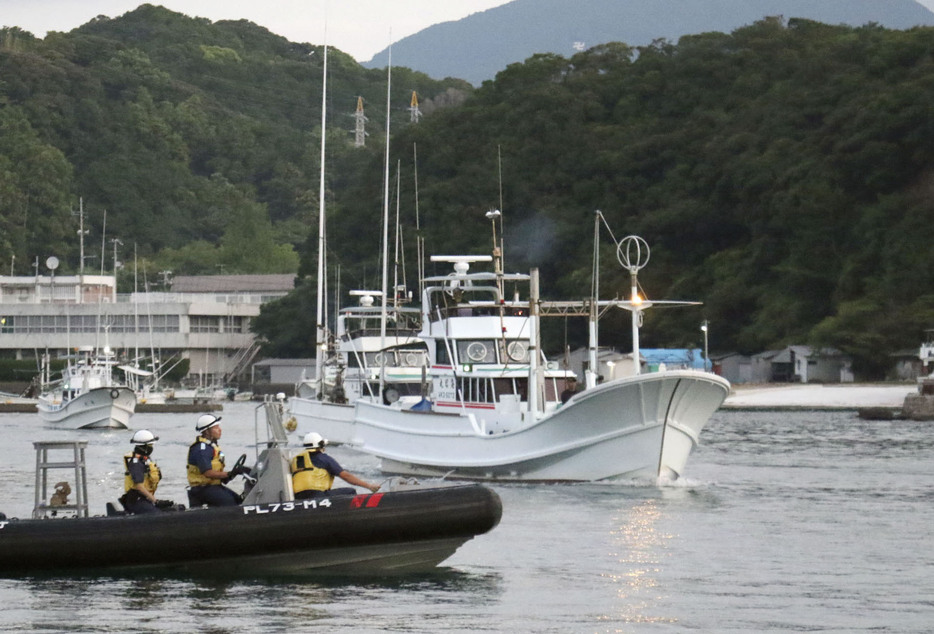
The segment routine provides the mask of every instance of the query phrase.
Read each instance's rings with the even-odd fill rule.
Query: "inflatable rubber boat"
[[[37,505],[32,519],[8,519],[0,514],[0,576],[11,577],[39,574],[152,573],[203,576],[289,576],[311,574],[366,575],[429,571],[449,557],[465,542],[496,527],[503,512],[499,495],[482,485],[424,484],[401,480],[391,481],[374,493],[296,500],[292,494],[287,439],[281,423],[282,403],[266,402],[269,437],[252,468],[250,481],[241,506],[185,509],[179,505],[163,513],[139,515],[125,514],[109,502],[107,515],[88,516],[83,468],[83,441],[75,444],[78,504],[70,506]],[[57,509],[75,509],[75,516],[62,517]],[[71,443],[54,443],[58,448]],[[35,443],[38,448],[51,443]]]

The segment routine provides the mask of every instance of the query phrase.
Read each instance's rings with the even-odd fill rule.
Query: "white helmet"
[[[160,439],[156,436],[155,436],[148,430],[143,429],[134,433],[130,441],[133,444],[139,445],[150,444]]]
[[[199,417],[195,427],[196,431],[202,432],[219,423],[222,417],[216,416],[212,414],[204,414]]]
[[[310,432],[303,437],[303,446],[312,448],[323,449],[329,442],[316,432]]]

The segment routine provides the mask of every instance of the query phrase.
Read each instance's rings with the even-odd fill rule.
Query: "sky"
[[[294,42],[327,43],[354,57],[359,62],[367,61],[390,44],[434,24],[461,19],[469,15],[508,3],[509,0],[0,0],[0,26],[19,27],[43,38],[48,31],[69,31],[101,15],[115,18],[147,2],[193,17],[203,17],[214,21],[228,19],[246,19]]]
[[[247,19],[294,42],[327,43],[354,57],[359,62],[365,62],[390,44],[434,24],[461,19],[469,15],[508,3],[510,0],[147,0],[152,4],[157,4],[192,17],[203,17],[214,21],[226,19]],[[16,26],[43,38],[48,31],[69,31],[100,15],[117,17],[143,4],[145,0],[0,0],[0,26]],[[934,0],[917,0],[921,4],[934,12]]]

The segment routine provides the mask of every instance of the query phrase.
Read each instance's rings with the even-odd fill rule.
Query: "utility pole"
[[[78,292],[77,303],[83,303],[84,272],[85,260],[84,238],[90,232],[84,228],[83,198],[79,198],[79,228],[78,232],[80,248],[79,261]]]
[[[367,118],[364,114],[363,100],[362,96],[358,96],[356,112],[354,116],[355,120],[355,147],[364,147],[366,134],[365,126]]]
[[[114,286],[114,294],[116,297],[117,287],[117,271],[120,266],[120,262],[118,261],[117,252],[118,245],[123,245],[122,241],[117,238],[112,238],[111,240],[113,247],[113,264]]]
[[[420,111],[416,91],[413,90],[409,108],[410,114],[410,123],[418,123],[422,115]]]

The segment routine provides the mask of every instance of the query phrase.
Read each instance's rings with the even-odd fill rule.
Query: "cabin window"
[[[551,378],[544,379],[545,397],[546,401],[557,401],[560,393],[558,390],[557,380]]]
[[[451,360],[448,351],[448,343],[444,341],[438,341],[436,348],[436,363],[439,365],[451,365]]]
[[[391,352],[385,354],[382,352],[367,352],[360,355],[365,358],[366,367],[375,368],[381,367],[384,363],[384,357],[385,359],[385,365],[389,366],[393,365],[393,356]]]
[[[554,380],[556,383],[556,391],[559,395],[568,389],[577,389],[576,379],[572,377],[565,378],[555,379]],[[575,383],[570,383],[571,379],[575,381]]]
[[[467,402],[482,403],[487,403],[494,402],[494,395],[491,380],[486,378],[464,378],[460,380],[462,399]]]
[[[504,363],[529,363],[529,346],[527,341],[519,340],[507,340],[504,342],[500,341],[500,356]]]
[[[509,378],[496,378],[498,379],[493,379],[494,389],[497,395],[511,395],[516,393],[513,379]]]
[[[458,362],[464,364],[484,364],[496,362],[495,346],[493,341],[483,340],[465,340],[463,341],[458,341],[457,347],[458,355]]]
[[[401,350],[399,353],[401,364],[406,367],[423,367],[427,365],[427,352],[423,350]]]
[[[518,395],[522,401],[526,401],[528,393],[528,378],[498,378],[493,380],[493,387],[497,396],[510,395]]]
[[[398,391],[400,395],[407,396],[420,396],[422,392],[422,385],[419,383],[398,383],[390,386]]]

